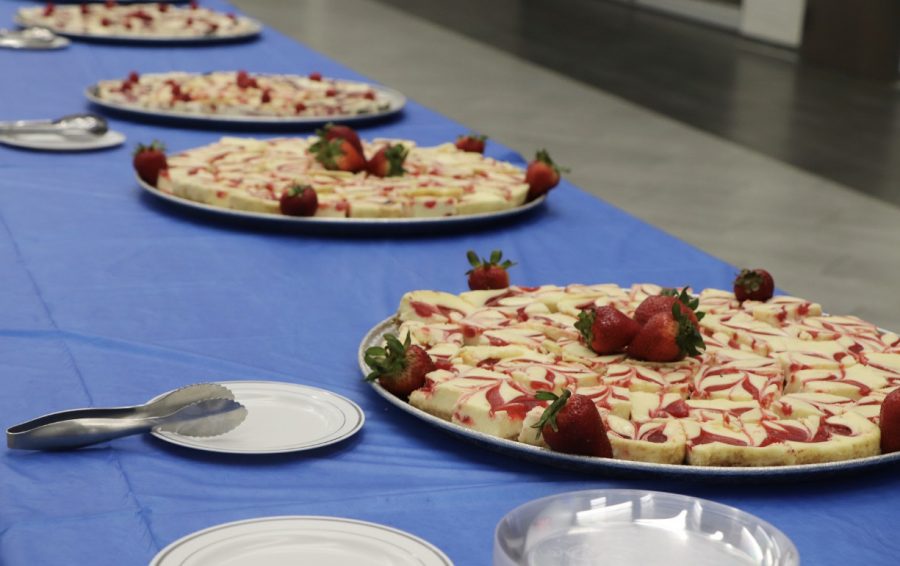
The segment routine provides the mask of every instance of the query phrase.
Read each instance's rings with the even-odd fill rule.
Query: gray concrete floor
[[[617,97],[372,0],[234,0],[238,8],[340,62],[504,144],[528,156],[538,147],[547,147],[557,161],[573,169],[568,179],[603,199],[736,266],[765,267],[774,274],[777,284],[788,292],[819,301],[832,313],[855,314],[888,328],[900,329],[900,297],[896,289],[900,274],[900,209],[753,151],[639,107]]]

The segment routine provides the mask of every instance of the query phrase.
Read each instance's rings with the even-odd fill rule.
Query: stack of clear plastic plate
[[[562,494],[532,501],[513,510],[497,526],[494,544],[494,566],[575,566],[599,564],[622,566],[682,565],[703,566],[756,565],[761,566],[795,566],[800,563],[796,547],[783,533],[765,521],[735,508],[706,500],[668,493],[636,490],[590,490]]]

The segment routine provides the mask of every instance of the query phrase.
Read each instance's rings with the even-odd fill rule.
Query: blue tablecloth
[[[135,187],[129,156],[135,142],[161,139],[174,151],[215,141],[223,132],[112,119],[112,126],[129,136],[128,147],[86,154],[50,154],[0,147],[0,385],[0,414],[4,428],[46,412],[82,406],[110,406],[140,402],[166,390],[198,381],[248,379],[279,380],[324,387],[357,401],[369,419],[358,437],[327,450],[276,457],[231,457],[180,449],[148,437],[134,437],[71,453],[0,452],[0,565],[143,565],[176,538],[217,523],[269,515],[331,515],[385,523],[423,537],[444,550],[459,565],[489,564],[494,526],[508,510],[533,498],[566,491],[600,487],[645,488],[699,496],[734,505],[772,522],[795,541],[805,564],[897,564],[900,548],[896,525],[900,480],[897,466],[838,479],[812,478],[777,484],[742,484],[612,479],[555,469],[496,454],[436,431],[389,406],[362,381],[356,363],[357,344],[368,329],[394,311],[403,292],[423,287],[457,292],[464,289],[465,251],[501,248],[520,264],[511,270],[514,281],[523,284],[583,282],[656,282],[667,285],[728,286],[735,269],[563,182],[540,212],[514,223],[453,234],[401,238],[315,235],[222,222],[158,202]],[[259,41],[210,47],[160,48],[78,43],[59,52],[0,52],[0,119],[56,116],[85,109],[83,87],[100,79],[125,76],[128,71],[243,69],[261,72],[320,72],[341,78],[363,77],[268,29]],[[412,101],[401,119],[367,128],[364,134],[412,138],[425,145],[446,141],[467,130]],[[521,157],[491,142],[488,154],[521,162]],[[20,1],[0,3],[0,21],[9,22]]]

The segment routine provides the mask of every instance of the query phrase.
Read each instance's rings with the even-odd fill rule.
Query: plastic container
[[[699,566],[797,566],[800,562],[796,547],[783,533],[768,523],[736,508],[697,498],[662,492],[612,489],[571,492],[532,501],[513,510],[501,520],[495,532],[493,566],[577,566],[597,564],[623,566],[684,565]]]

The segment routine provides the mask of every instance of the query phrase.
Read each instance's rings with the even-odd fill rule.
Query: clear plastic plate
[[[796,547],[783,533],[768,523],[736,508],[706,500],[663,492],[609,489],[571,492],[532,501],[513,510],[499,522],[494,539],[494,566],[576,566],[613,563],[617,566],[640,566],[688,564],[692,566],[728,566],[732,565],[795,566],[800,563]]]

